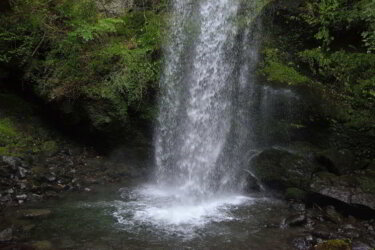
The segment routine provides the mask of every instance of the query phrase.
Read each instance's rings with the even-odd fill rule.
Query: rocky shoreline
[[[125,161],[127,150],[120,150],[108,156],[101,156],[92,149],[85,147],[66,144],[60,150],[44,156],[37,155],[31,158],[4,156],[0,156],[0,164],[1,176],[0,183],[2,192],[0,198],[0,249],[53,249],[49,242],[29,242],[28,236],[35,226],[33,220],[47,219],[51,214],[51,210],[47,208],[39,209],[29,209],[28,205],[37,204],[44,201],[53,199],[57,200],[70,192],[95,192],[97,186],[109,185],[117,183],[126,183],[142,178],[146,175],[148,158],[145,149],[138,148],[138,153],[146,155],[142,161],[134,162],[130,157]],[[132,154],[136,153],[136,149],[132,149]]]
[[[315,147],[307,143],[300,143],[286,147],[276,147],[263,150],[253,157],[248,172],[253,173],[248,177],[249,185],[249,191],[254,192],[261,190],[273,196],[286,200],[289,204],[292,215],[284,220],[280,225],[273,225],[282,228],[291,227],[301,229],[299,237],[292,239],[295,249],[305,250],[310,249],[345,249],[366,250],[375,249],[375,203],[375,190],[373,185],[375,181],[374,162],[372,158],[371,149],[367,149],[369,156],[365,157],[355,150],[329,148],[323,149]]]
[[[0,156],[0,162],[1,178],[0,183],[2,191],[0,195],[0,208],[11,207],[17,207],[27,202],[39,201],[52,198],[58,198],[60,193],[68,191],[83,191],[90,192],[94,185],[101,185],[109,183],[116,183],[138,178],[144,175],[145,169],[141,167],[137,167],[126,165],[119,159],[104,157],[99,155],[92,149],[76,147],[67,147],[48,156],[37,159],[29,159],[7,156]]]

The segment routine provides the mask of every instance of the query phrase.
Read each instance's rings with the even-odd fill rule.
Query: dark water
[[[248,199],[244,198],[241,202],[228,204],[218,204],[214,213],[202,214],[187,221],[173,224],[162,220],[154,220],[150,217],[135,218],[134,212],[145,203],[145,199],[128,195],[134,188],[119,191],[119,187],[113,186],[99,189],[94,192],[88,193],[70,194],[58,201],[52,201],[33,205],[32,208],[50,209],[53,214],[43,219],[29,219],[35,226],[25,240],[26,242],[49,241],[55,249],[293,249],[292,240],[301,233],[300,229],[282,229],[280,225],[284,218],[288,216],[290,212],[285,204],[276,200],[260,197]],[[118,215],[120,210],[124,212],[120,220]]]

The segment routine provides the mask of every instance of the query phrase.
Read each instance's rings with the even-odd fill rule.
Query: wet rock
[[[11,241],[13,238],[13,230],[12,228],[8,228],[3,230],[0,232],[0,242],[4,242]]]
[[[352,250],[351,245],[349,241],[338,239],[334,240],[332,240],[326,241],[318,244],[313,248],[316,250]]]
[[[51,242],[47,241],[36,241],[31,244],[34,249],[37,250],[46,250],[53,249],[53,246]]]
[[[20,179],[21,178],[25,178],[28,171],[24,168],[20,167],[18,169]]]
[[[35,193],[32,194],[28,197],[30,201],[38,201],[42,200],[43,196],[38,194],[33,194]]]
[[[45,176],[45,179],[49,182],[55,182],[56,181],[56,177],[53,175],[49,175]]]
[[[60,197],[58,193],[54,191],[46,191],[45,193],[45,197],[50,198],[56,198]]]
[[[352,250],[373,250],[373,248],[367,244],[364,243],[359,241],[354,241],[352,244]]]
[[[317,161],[321,164],[326,167],[327,170],[333,173],[338,174],[344,174],[350,172],[355,169],[355,158],[352,152],[348,150],[344,149],[340,150],[334,149],[328,149],[317,154]]]
[[[300,226],[304,225],[306,222],[306,216],[303,214],[297,214],[299,215],[294,215],[290,217],[289,217],[285,220],[285,224],[291,227]]]
[[[278,189],[295,188],[304,189],[308,188],[312,174],[315,169],[314,165],[302,157],[283,150],[273,149],[269,149],[256,156],[252,162],[252,171],[257,178],[263,183],[272,188]]]
[[[337,230],[334,227],[326,225],[327,224],[319,224],[315,226],[315,229],[311,232],[314,237],[320,238],[324,240],[330,239],[335,237],[334,233],[333,232]]]
[[[359,230],[355,229],[348,229],[350,230],[345,230],[343,233],[343,234],[346,238],[353,239],[359,238],[361,234]]]
[[[294,210],[295,211],[301,212],[305,212],[306,210],[306,205],[302,203],[292,203],[291,205],[290,203],[290,208]]]
[[[351,230],[356,228],[352,225],[350,224],[345,224],[343,227],[344,230]]]
[[[310,235],[305,237],[300,237],[293,239],[292,245],[296,248],[294,249],[303,250],[311,249],[311,248],[313,245],[313,237]]]
[[[18,211],[21,217],[26,218],[41,218],[48,217],[51,213],[52,212],[48,209],[25,209],[27,210],[22,210]]]
[[[333,206],[327,206],[325,210],[325,217],[329,220],[337,224],[338,224],[342,223],[343,219],[341,215],[337,212]]]
[[[336,176],[332,174],[323,172],[315,175],[312,182],[310,186],[311,190],[312,191],[321,195],[338,200],[347,204],[348,205],[360,205],[365,206],[371,209],[375,210],[375,194],[374,190],[371,185],[375,185],[375,178],[363,174],[353,175]]]
[[[285,197],[287,200],[302,201],[306,200],[307,192],[298,188],[293,188],[287,188],[285,192]]]
[[[7,194],[9,195],[1,196],[0,199],[1,204],[2,203],[6,203],[12,200],[11,197],[11,195]]]
[[[21,200],[26,200],[27,199],[27,195],[25,194],[20,194],[22,195],[18,195],[17,194],[16,199]]]
[[[16,157],[8,156],[2,156],[2,161],[7,164],[13,167],[14,168],[18,168],[16,167],[21,166],[21,162],[20,158]]]
[[[248,193],[255,192],[260,192],[262,188],[261,187],[258,181],[254,175],[251,172],[247,171],[244,173],[247,175],[246,180],[246,192],[250,192]]]

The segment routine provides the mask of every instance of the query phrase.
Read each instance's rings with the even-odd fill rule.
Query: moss
[[[279,84],[288,85],[295,85],[308,84],[313,82],[307,77],[298,72],[295,68],[295,65],[291,62],[286,63],[280,59],[284,56],[278,49],[272,48],[266,48],[263,50],[263,54],[264,60],[262,66],[259,72],[266,77],[268,81]]]
[[[272,62],[268,62],[263,71],[266,75],[268,80],[273,82],[277,82],[289,85],[297,85],[307,83],[309,82],[309,78],[306,77],[297,72],[294,68],[290,67],[279,62],[278,62],[270,61]]]
[[[357,177],[357,181],[362,190],[366,192],[373,193],[375,194],[375,179],[373,176],[372,178],[368,176],[363,176],[361,177]]]
[[[305,200],[307,193],[304,191],[298,188],[288,188],[285,193],[285,195],[286,199],[291,200],[296,200],[301,201]]]
[[[316,246],[313,248],[316,250],[350,250],[352,249],[350,240],[346,239],[337,239],[333,240],[330,240],[320,243]]]
[[[57,143],[51,140],[51,136],[49,131],[46,127],[42,126],[40,120],[33,115],[35,108],[33,105],[14,95],[6,93],[0,93],[0,97],[4,97],[4,99],[0,99],[0,111],[3,116],[0,120],[0,155],[14,156],[21,157],[27,154],[32,154],[39,153],[42,151],[48,154],[56,152],[57,148]]]
[[[35,248],[37,250],[48,250],[53,249],[53,248],[52,244],[48,241],[37,241],[32,243],[33,248]]]
[[[53,154],[57,153],[58,149],[59,149],[57,143],[54,141],[50,141],[52,140],[48,141],[47,141],[42,144],[41,149],[43,152],[49,155],[53,155]]]
[[[15,129],[14,125],[10,119],[8,118],[4,118],[6,119],[0,119],[0,144],[7,144],[14,141],[17,138],[18,134],[17,130]]]
[[[47,173],[48,173],[48,169],[44,167],[33,167],[31,170],[33,174],[39,176],[39,175],[43,175]]]

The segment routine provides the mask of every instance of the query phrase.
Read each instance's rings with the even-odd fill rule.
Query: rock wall
[[[98,6],[100,10],[108,14],[113,15],[120,15],[127,11],[128,10],[134,7],[134,0],[97,0]]]

